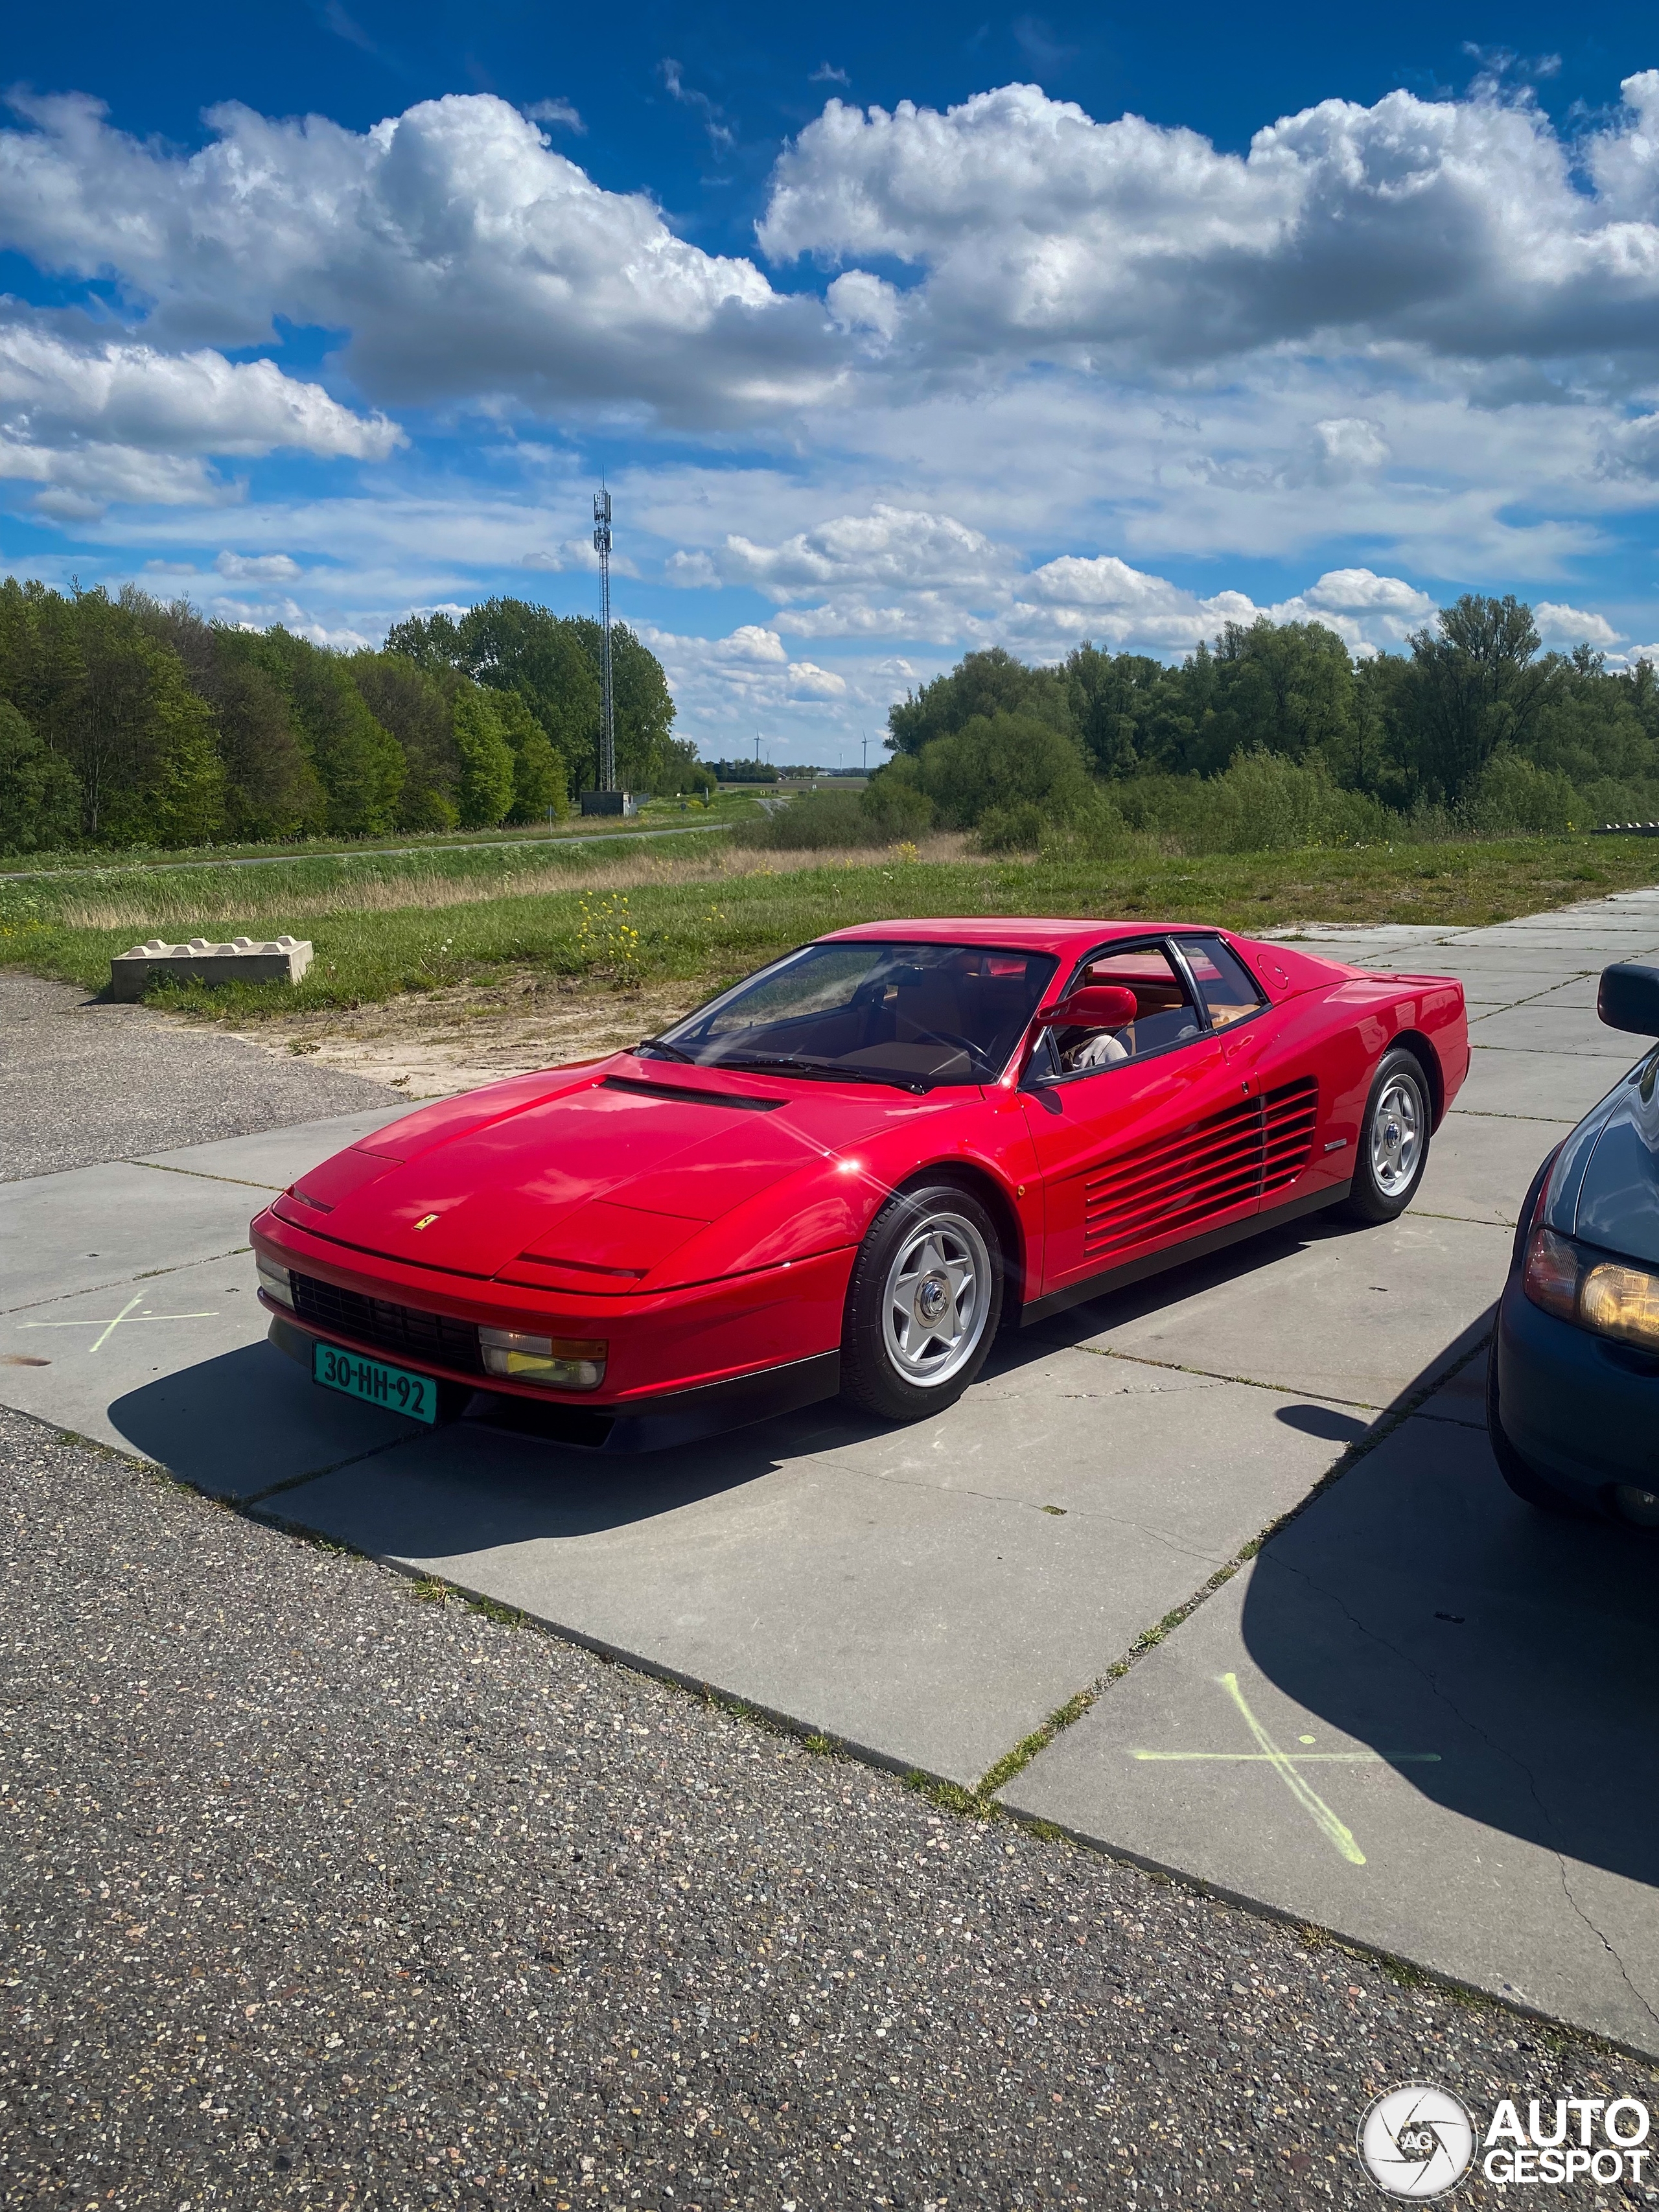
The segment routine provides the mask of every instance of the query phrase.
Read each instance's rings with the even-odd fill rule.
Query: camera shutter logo
[[[1384,2094],[1373,2100],[1360,2123],[1357,2145],[1362,2163],[1376,2185],[1389,2196],[1420,2202],[1439,2197],[1455,2187],[1468,2171],[1474,2159],[1478,2137],[1468,2110],[1455,2094],[1435,2084],[1411,2083]]]

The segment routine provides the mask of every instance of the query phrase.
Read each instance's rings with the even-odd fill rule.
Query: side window
[[[1255,1012],[1263,1002],[1261,993],[1237,956],[1220,939],[1182,937],[1179,946],[1194,978],[1214,1029],[1220,1030]]]
[[[1053,1033],[1054,1049],[1062,1073],[1073,1073],[1132,1059],[1200,1035],[1203,1024],[1184,982],[1166,954],[1153,947],[1097,957],[1076,979],[1072,988],[1103,986],[1122,988],[1133,994],[1136,1010],[1133,1019],[1114,1030],[1059,1030]]]

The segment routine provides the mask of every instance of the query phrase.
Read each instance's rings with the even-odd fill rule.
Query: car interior
[[[1053,1054],[1060,1073],[1075,1073],[1135,1058],[1199,1035],[1204,1024],[1188,989],[1166,954],[1154,946],[1097,957],[1075,977],[1072,988],[1109,985],[1131,990],[1137,1004],[1134,1020],[1116,1030],[1060,1029],[1053,1032]]]
[[[696,1047],[698,1058],[728,1060],[750,1054],[784,1054],[945,1081],[971,1082],[1001,1073],[1057,964],[1050,956],[951,945],[827,946],[751,994],[740,994],[700,1024],[676,1033],[676,1042]]]

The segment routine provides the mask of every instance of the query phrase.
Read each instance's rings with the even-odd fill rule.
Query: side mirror
[[[1632,963],[1619,963],[1604,969],[1600,981],[1597,1006],[1600,1021],[1613,1029],[1659,1038],[1659,969]]]
[[[1085,987],[1039,1012],[1037,1018],[1039,1027],[1114,1029],[1123,1027],[1135,1020],[1139,1006],[1134,992],[1126,988],[1100,985]],[[1655,990],[1659,993],[1659,972],[1652,973]]]

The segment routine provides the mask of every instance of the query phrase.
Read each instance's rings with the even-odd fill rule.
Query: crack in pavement
[[[408,1436],[396,1437],[320,1468],[287,1477],[260,1490],[233,1498],[222,1498],[221,1502],[234,1504],[237,1507],[250,1509],[269,1498],[298,1488],[350,1467],[422,1440],[427,1431],[418,1430]],[[273,1521],[271,1526],[283,1526],[279,1521]],[[201,1486],[192,1483],[189,1486],[198,1489]],[[210,1497],[216,1493],[203,1492]]]
[[[1349,1407],[1379,1416],[1388,1409],[1370,1401],[1351,1400],[1253,1376],[1200,1368],[1113,1348],[1085,1344],[1069,1347],[1097,1356],[1180,1373],[1217,1382],[1234,1382],[1303,1402]]]
[[[221,1253],[206,1255],[105,1282],[80,1286],[46,1297],[26,1302],[15,1308],[0,1308],[0,1317],[32,1311],[46,1305],[118,1290],[133,1282],[159,1279],[165,1275],[197,1267],[217,1264],[221,1261],[244,1255],[252,1249],[247,1246],[239,1246]]]
[[[209,1180],[237,1187],[281,1193],[286,1186],[268,1184],[259,1181],[216,1174],[211,1171],[181,1168],[154,1159],[133,1157],[124,1159],[120,1164],[194,1179]]]

